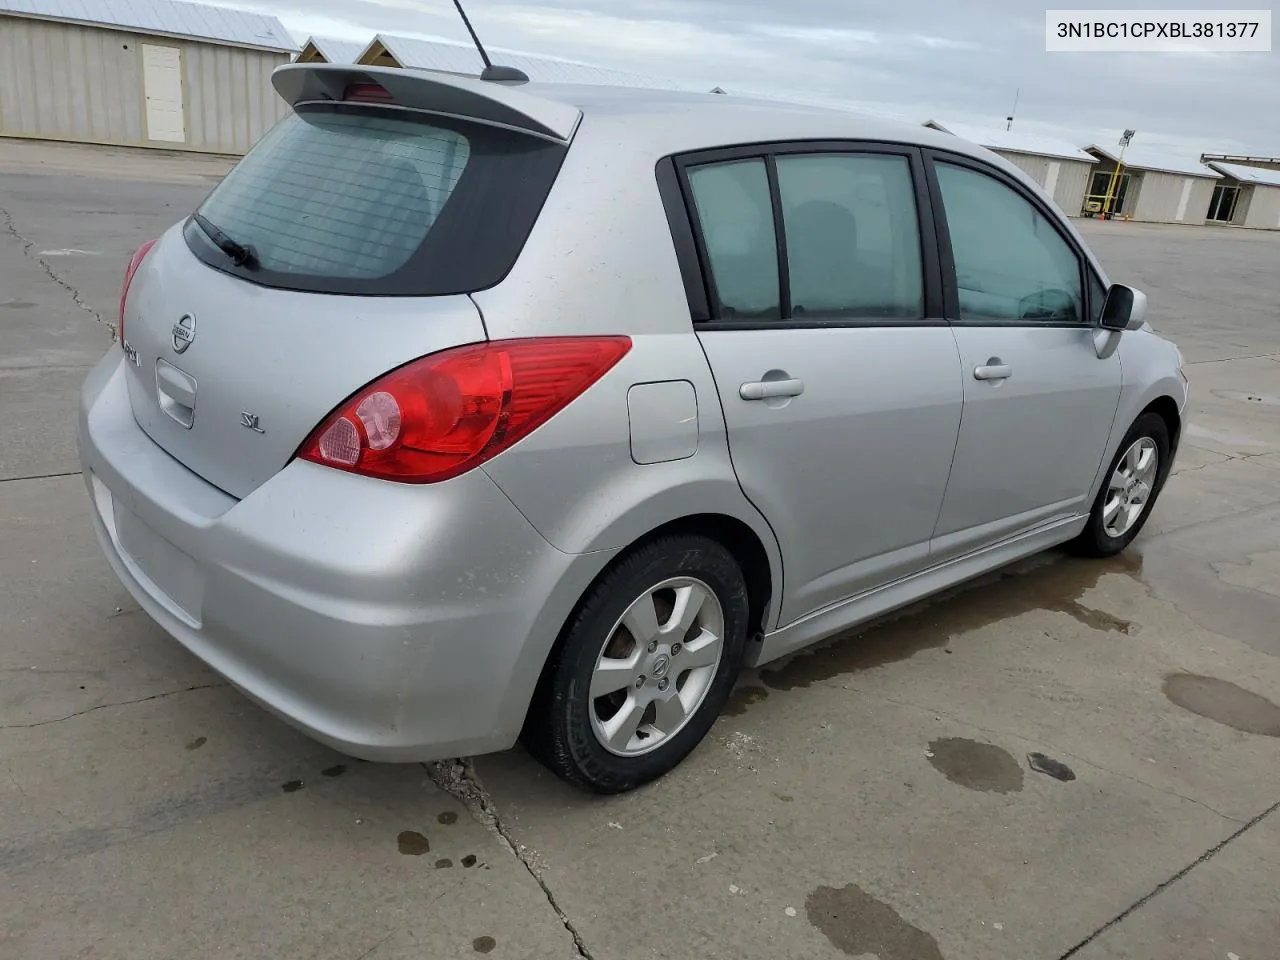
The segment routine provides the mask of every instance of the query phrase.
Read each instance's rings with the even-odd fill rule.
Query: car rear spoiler
[[[565,144],[570,142],[582,116],[577,107],[543,98],[497,83],[433,71],[343,64],[307,64],[284,64],[273,71],[272,82],[277,93],[292,106],[310,102],[344,101],[353,85],[374,84],[386,90],[392,105],[516,130]]]

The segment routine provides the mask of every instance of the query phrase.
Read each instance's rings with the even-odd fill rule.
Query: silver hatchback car
[[[1110,282],[1069,222],[1022,172],[988,152],[944,133],[831,111],[712,95],[486,82],[424,72],[332,65],[287,65],[273,79],[292,109],[190,216],[133,256],[121,296],[121,337],[84,386],[78,438],[98,536],[116,573],[151,618],[245,693],[322,742],[368,760],[415,761],[506,749],[520,739],[559,776],[596,792],[624,791],[670,771],[709,731],[738,673],[1036,551],[1068,541],[1094,556],[1117,553],[1138,533],[1171,469],[1188,395],[1178,350],[1145,326],[1143,294]]]

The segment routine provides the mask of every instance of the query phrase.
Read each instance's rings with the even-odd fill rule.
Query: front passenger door
[[[1096,297],[1091,270],[1050,211],[1010,178],[975,161],[936,154],[932,158],[933,184],[939,210],[947,306],[963,364],[964,410],[951,476],[935,534],[933,560],[940,562],[1025,531],[1089,512],[1088,494],[1100,466],[1119,401],[1122,373],[1118,352],[1102,360],[1094,344],[1092,299]]]

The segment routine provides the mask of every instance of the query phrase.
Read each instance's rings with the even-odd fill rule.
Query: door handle
[[[748,401],[761,400],[775,398],[787,398],[801,395],[804,389],[803,382],[799,379],[793,378],[789,379],[748,382],[741,384],[739,392],[741,399]]]
[[[999,362],[997,358],[993,358],[986,364],[975,367],[973,375],[978,380],[987,381],[1009,379],[1012,375],[1012,369],[1010,365]]]

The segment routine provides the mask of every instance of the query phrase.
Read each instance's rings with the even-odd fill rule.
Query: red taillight
[[[499,341],[460,347],[422,358],[396,370],[360,391],[322,422],[297,452],[301,459],[368,476],[411,483],[437,482],[462,474],[506,450],[557,413],[599,379],[627,353],[632,343],[628,337],[576,337]]]
[[[353,82],[344,89],[343,100],[348,102],[393,103],[394,99],[390,92],[379,84],[371,82]]]
[[[136,250],[132,256],[127,267],[120,296],[119,307],[119,315],[117,333],[117,339],[124,341],[124,320],[126,304],[129,291],[133,278],[146,256],[156,244],[157,240],[149,240]]]

